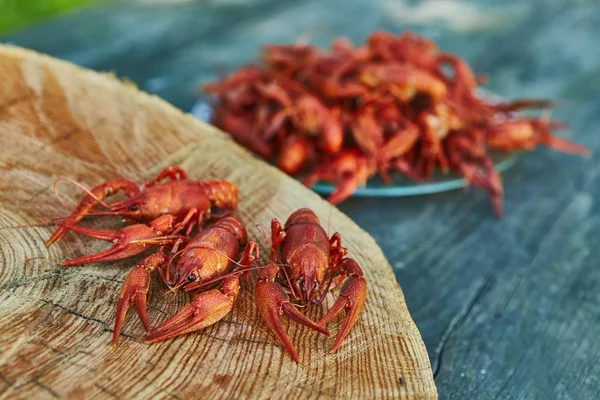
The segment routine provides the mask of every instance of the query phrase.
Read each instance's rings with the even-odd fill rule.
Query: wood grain
[[[216,129],[201,123],[161,101],[107,75],[98,74],[19,48],[0,47],[0,134],[3,142],[0,151],[0,393],[3,398],[79,398],[83,397],[104,398],[196,397],[217,398],[374,398],[437,399],[429,358],[419,333],[408,312],[404,298],[389,265],[375,241],[340,212],[301,185],[248,154]],[[241,202],[238,214],[247,225],[251,236],[267,246],[256,224],[267,226],[272,217],[286,218],[296,208],[310,206],[333,231],[341,231],[346,246],[365,271],[369,284],[368,301],[360,320],[336,355],[327,353],[332,342],[291,324],[288,331],[304,363],[296,365],[276,342],[260,319],[249,287],[244,289],[233,312],[221,322],[202,332],[151,346],[142,343],[143,327],[132,314],[125,322],[124,336],[116,350],[109,344],[119,288],[135,260],[61,270],[58,261],[97,251],[107,245],[71,234],[59,244],[45,250],[43,243],[54,227],[13,228],[18,225],[37,223],[66,213],[52,194],[53,180],[65,175],[89,187],[118,176],[142,182],[170,164],[185,167],[192,177],[229,179],[240,187]],[[156,326],[188,301],[183,293],[174,300],[162,296],[158,281],[154,279],[149,299],[151,324]],[[82,195],[79,189],[61,184],[60,191],[66,201],[74,202]],[[334,301],[330,296],[322,309],[310,309],[308,316],[317,320]],[[114,221],[94,221],[91,226],[116,226]],[[331,331],[339,329],[339,319]]]

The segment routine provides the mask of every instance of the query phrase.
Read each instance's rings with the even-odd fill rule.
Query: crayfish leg
[[[179,167],[169,166],[162,171],[155,179],[145,182],[141,187],[144,188],[150,187],[158,184],[166,178],[169,178],[171,181],[188,179],[188,176],[185,170]]]
[[[333,205],[336,205],[349,198],[360,186],[365,184],[367,182],[362,180],[356,175],[351,175],[344,178],[341,182],[327,199],[328,202]]]
[[[576,144],[567,140],[557,137],[551,135],[544,144],[548,147],[558,151],[575,155],[587,157],[590,155],[590,150],[584,146]]]

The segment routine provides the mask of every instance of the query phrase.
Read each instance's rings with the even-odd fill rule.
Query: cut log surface
[[[20,48],[0,47],[0,276],[0,396],[4,398],[295,398],[380,398],[435,399],[437,394],[427,353],[389,264],[374,240],[336,209],[293,180],[244,151],[221,132],[186,115],[166,103],[108,75],[97,74]],[[264,250],[269,247],[257,224],[268,229],[272,217],[283,220],[298,207],[311,207],[331,233],[341,231],[344,245],[363,268],[369,285],[367,303],[358,322],[336,354],[328,354],[333,340],[291,323],[286,325],[303,363],[295,364],[261,320],[252,293],[252,285],[245,285],[232,313],[213,326],[196,333],[152,345],[143,344],[143,328],[133,310],[129,313],[118,347],[110,346],[119,287],[138,259],[62,269],[58,262],[107,248],[107,244],[71,233],[62,241],[46,250],[44,243],[56,226],[18,227],[55,218],[68,212],[54,196],[53,185],[58,177],[68,177],[90,188],[110,179],[125,178],[141,183],[171,164],[181,166],[195,179],[228,179],[240,187],[239,215]],[[190,300],[183,292],[176,297],[162,296],[165,286],[154,276],[148,300],[151,325],[157,326]],[[57,186],[63,200],[72,205],[82,197],[82,190],[63,181]],[[317,321],[334,302],[338,289],[320,307],[312,306],[306,314]],[[121,221],[98,220],[85,223],[96,228],[116,228]],[[329,326],[334,335],[340,329],[341,317]]]

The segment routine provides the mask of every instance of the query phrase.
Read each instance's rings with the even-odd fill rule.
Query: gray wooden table
[[[114,71],[188,112],[198,95],[198,86],[255,59],[262,45],[269,43],[291,43],[305,32],[314,32],[312,43],[325,46],[336,36],[346,36],[359,44],[373,30],[400,32],[408,28],[434,39],[443,49],[463,56],[478,73],[490,76],[489,89],[505,97],[548,97],[560,100],[554,116],[568,122],[574,139],[596,151],[589,160],[542,150],[524,156],[505,176],[505,219],[494,219],[486,195],[478,191],[457,191],[423,197],[363,199],[353,198],[339,207],[374,236],[389,258],[429,352],[441,398],[563,399],[591,399],[600,397],[600,265],[600,206],[594,201],[600,197],[600,3],[592,1],[549,0],[545,1],[396,1],[300,0],[292,2],[269,0],[233,1],[138,1],[99,6],[7,36],[0,40],[31,48],[93,69]]]

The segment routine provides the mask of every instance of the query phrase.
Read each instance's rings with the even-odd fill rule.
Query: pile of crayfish
[[[434,172],[459,174],[470,184],[486,191],[498,216],[503,214],[503,184],[492,160],[492,152],[504,153],[534,149],[539,145],[578,155],[587,155],[588,149],[554,136],[552,131],[564,127],[561,123],[544,118],[519,117],[515,112],[526,109],[548,109],[553,103],[545,100],[524,99],[510,102],[494,102],[478,94],[477,89],[482,79],[476,76],[465,61],[454,55],[442,52],[433,42],[408,32],[397,37],[384,31],[371,34],[364,46],[355,46],[344,38],[334,40],[328,53],[310,45],[266,46],[262,57],[263,65],[245,67],[221,81],[205,85],[204,90],[217,99],[212,123],[230,134],[241,144],[260,156],[273,162],[290,175],[300,177],[309,188],[320,180],[338,185],[328,200],[334,205],[348,198],[371,177],[378,174],[384,182],[391,183],[391,173],[398,173],[417,183],[432,180]]]
[[[203,329],[218,322],[232,310],[240,291],[240,277],[254,270],[260,271],[254,291],[258,308],[265,322],[297,363],[300,359],[282,324],[282,315],[325,335],[331,336],[325,326],[344,309],[346,316],[331,350],[335,353],[358,319],[366,300],[367,283],[357,262],[348,257],[338,232],[329,238],[314,212],[305,208],[292,213],[283,227],[276,218],[271,221],[271,243],[269,263],[261,266],[257,242],[248,241],[246,228],[240,219],[232,215],[238,206],[238,188],[231,182],[220,180],[201,182],[189,179],[185,170],[169,166],[157,178],[139,185],[124,179],[106,182],[86,191],[86,195],[69,216],[59,218],[58,228],[46,243],[47,248],[71,232],[113,243],[106,251],[61,262],[64,267],[119,260],[138,255],[156,246],[156,251],[141,260],[128,275],[120,293],[112,342],[116,345],[128,310],[134,305],[147,334],[144,339],[149,344]],[[146,303],[151,276],[154,271],[158,273],[171,293],[181,290],[194,293],[191,302],[172,317],[153,329],[150,325]],[[316,324],[296,308],[322,303],[330,290],[343,283],[340,294],[330,310]],[[112,216],[135,222],[117,230],[100,230],[78,225],[85,217]],[[108,198],[121,192],[128,197],[123,201],[107,203]]]

